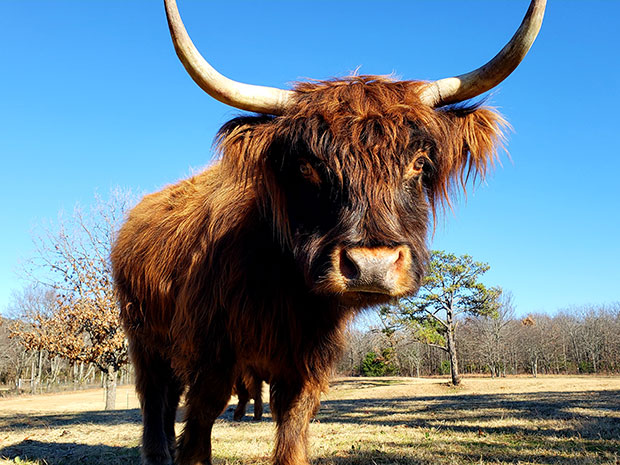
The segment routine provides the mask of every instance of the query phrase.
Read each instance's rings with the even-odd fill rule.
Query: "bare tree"
[[[511,293],[503,291],[499,299],[499,304],[495,313],[479,315],[476,320],[476,324],[478,331],[478,339],[477,343],[482,361],[488,366],[492,377],[506,376],[506,339],[510,326],[511,321],[514,320],[515,310],[513,302],[513,297]]]
[[[16,323],[13,319],[0,318],[0,383],[8,385],[13,389],[17,389],[20,385],[19,381],[24,375],[26,371],[31,364],[34,355],[23,347],[18,340],[11,338],[11,329]]]
[[[28,356],[30,363],[30,378],[31,392],[35,393],[39,389],[40,391],[43,371],[43,364],[48,354],[45,343],[46,321],[50,318],[55,301],[55,295],[53,290],[30,284],[19,293],[14,293],[12,305],[9,310],[15,317],[9,328],[9,337],[19,343]]]
[[[424,359],[423,355],[422,344],[417,340],[413,338],[409,332],[401,331],[401,337],[397,340],[396,347],[396,355],[399,361],[400,374],[403,375],[413,377],[420,377],[421,375],[423,360]]]
[[[120,368],[127,363],[127,344],[119,322],[117,300],[113,286],[109,254],[116,230],[134,200],[130,194],[116,189],[107,201],[97,198],[93,207],[87,214],[77,206],[70,218],[60,218],[58,228],[45,230],[43,235],[35,239],[36,255],[27,271],[31,278],[54,293],[54,304],[49,315],[37,315],[35,336],[20,335],[42,345],[51,354],[62,356],[72,362],[93,363],[106,374],[106,409],[112,409],[115,405],[117,374]]]
[[[528,368],[533,377],[537,377],[542,368],[545,372],[549,372],[552,365],[551,360],[555,345],[553,337],[554,331],[552,318],[547,315],[539,314],[530,314],[521,321],[519,336],[520,341],[521,357],[525,366]]]

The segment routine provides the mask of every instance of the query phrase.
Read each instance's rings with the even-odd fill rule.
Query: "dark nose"
[[[399,246],[394,248],[382,247],[371,248],[361,247],[350,248],[341,250],[339,268],[341,274],[347,280],[347,291],[392,294],[399,288],[404,276],[408,273],[408,268],[410,261],[410,255],[409,248],[405,246]]]

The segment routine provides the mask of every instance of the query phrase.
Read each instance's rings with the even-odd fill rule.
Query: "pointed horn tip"
[[[484,65],[471,72],[457,76],[430,82],[420,95],[420,101],[432,107],[437,107],[456,103],[473,98],[496,87],[514,71],[525,57],[533,44],[541,28],[547,0],[532,0],[525,16],[517,31],[510,40],[499,53]]]

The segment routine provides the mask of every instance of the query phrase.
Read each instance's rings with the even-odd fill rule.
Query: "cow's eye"
[[[413,160],[409,163],[405,169],[404,176],[405,180],[409,180],[420,175],[423,171],[425,165],[430,162],[430,161],[426,152],[419,152]]]
[[[313,169],[309,162],[302,160],[300,163],[299,167],[301,174],[305,177],[311,176],[313,171]]]
[[[302,176],[307,179],[314,184],[319,185],[321,181],[320,177],[317,172],[315,168],[313,167],[311,163],[304,159],[299,159],[299,170]]]

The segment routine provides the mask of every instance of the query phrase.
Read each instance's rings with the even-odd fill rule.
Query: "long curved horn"
[[[290,104],[293,93],[292,91],[269,87],[251,85],[234,81],[224,76],[214,69],[200,54],[192,42],[180,17],[175,0],[164,0],[170,32],[177,55],[193,80],[206,92],[214,98],[224,103],[243,110],[267,114],[281,115]]]
[[[507,45],[492,59],[481,67],[471,72],[459,76],[441,79],[430,83],[420,97],[423,102],[430,106],[435,107],[460,102],[477,96],[495,87],[514,71],[530,49],[541,27],[547,0],[532,0],[525,17],[519,28]]]

